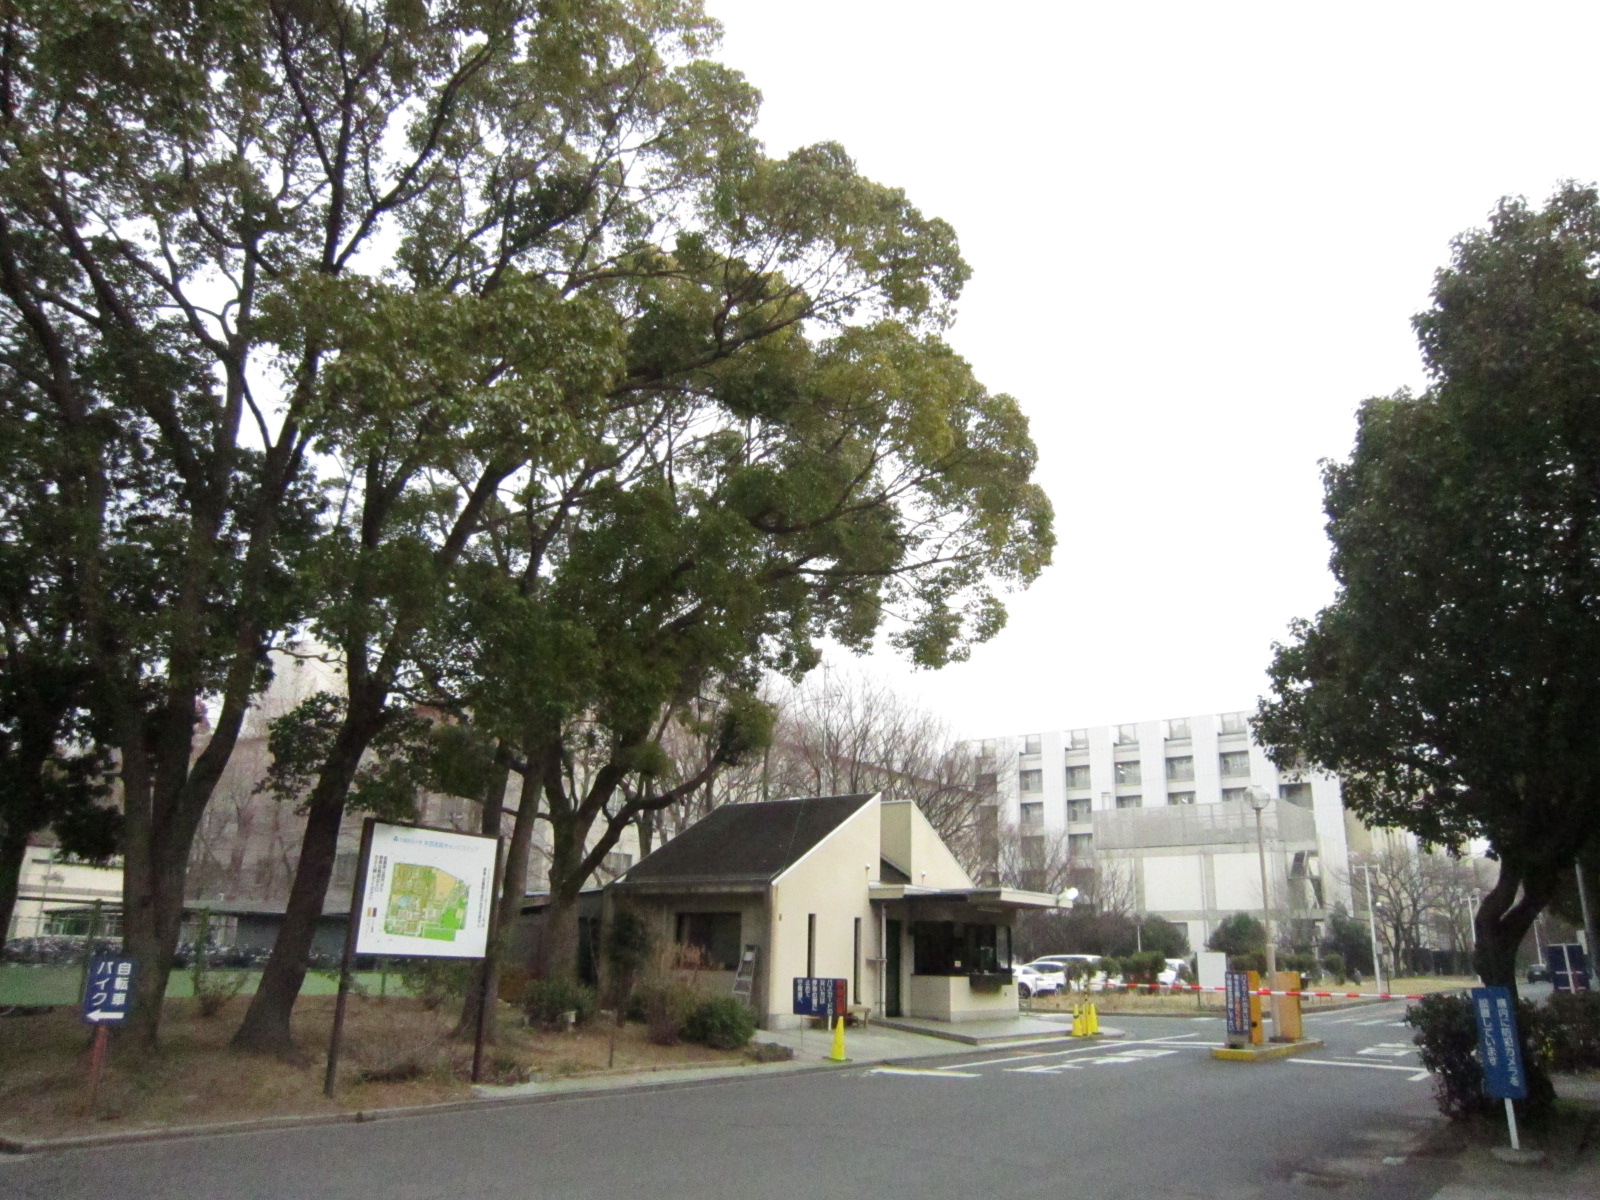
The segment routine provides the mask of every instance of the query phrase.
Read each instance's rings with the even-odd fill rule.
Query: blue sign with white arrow
[[[82,1019],[87,1023],[98,1025],[116,1023],[127,1019],[132,1003],[132,985],[135,965],[134,960],[126,958],[96,957],[91,960],[84,993]]]
[[[1485,1090],[1491,1098],[1517,1100],[1526,1098],[1527,1087],[1515,1012],[1508,989],[1503,987],[1479,987],[1470,991],[1479,1037],[1479,1055],[1484,1077]]]

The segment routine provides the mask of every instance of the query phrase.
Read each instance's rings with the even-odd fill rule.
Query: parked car
[[[1165,985],[1171,985],[1180,982],[1184,971],[1188,966],[1188,960],[1180,958],[1166,958],[1165,967],[1157,976],[1158,983]]]
[[[1547,965],[1543,963],[1535,962],[1528,966],[1526,972],[1526,979],[1527,983],[1551,982],[1551,974]]]
[[[1069,986],[1075,979],[1087,978],[1089,990],[1097,991],[1120,984],[1120,978],[1110,977],[1102,970],[1097,969],[1103,960],[1102,956],[1089,954],[1064,954],[1043,956],[1030,965],[1037,966],[1041,964],[1058,964],[1069,977],[1067,981]]]
[[[1057,994],[1063,990],[1065,985],[1064,975],[1057,964],[1027,964],[1017,967],[1014,972],[1019,997],[1025,999],[1036,996]]]

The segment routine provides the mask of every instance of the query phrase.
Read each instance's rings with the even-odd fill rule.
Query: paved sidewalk
[[[1557,1095],[1563,1099],[1580,1102],[1587,1111],[1576,1113],[1554,1133],[1525,1132],[1520,1139],[1524,1148],[1535,1147],[1544,1153],[1543,1161],[1521,1165],[1497,1159],[1495,1149],[1509,1149],[1509,1136],[1502,1125],[1498,1146],[1468,1145],[1460,1151],[1456,1163],[1460,1177],[1436,1192],[1431,1200],[1595,1200],[1600,1197],[1600,1077],[1580,1078],[1557,1076]]]

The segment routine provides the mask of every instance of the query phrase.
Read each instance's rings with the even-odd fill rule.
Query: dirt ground
[[[1067,1011],[1086,1000],[1095,1004],[1100,1014],[1191,1014],[1224,1011],[1224,996],[1217,992],[1148,994],[1134,992],[1112,991],[1040,997],[1022,1003],[1037,1011]],[[1462,977],[1415,977],[1386,981],[1384,990],[1395,995],[1418,994],[1477,986],[1477,979]],[[1305,997],[1302,1002],[1303,1011],[1310,1012],[1320,1009],[1335,1008],[1347,1003],[1348,999]],[[1375,992],[1375,987],[1370,982],[1362,985],[1325,983],[1314,985],[1315,989],[1339,992]]]
[[[39,1015],[0,1018],[0,1136],[26,1138],[405,1106],[469,1098],[472,1044],[450,1038],[460,1002],[429,1011],[413,997],[351,998],[346,1020],[337,1100],[322,1095],[334,998],[303,995],[295,1008],[296,1061],[235,1053],[226,1047],[243,1013],[242,1000],[206,1019],[189,998],[166,1001],[160,1051],[143,1057],[113,1032],[94,1114],[87,1112],[90,1030],[80,1023],[75,1008],[60,1007]],[[522,1026],[516,1010],[500,1006],[497,1039],[485,1049],[483,1083],[510,1083],[603,1071],[746,1060],[742,1051],[719,1051],[696,1045],[657,1046],[648,1041],[639,1023],[617,1030],[613,1057],[613,1026],[603,1021],[571,1031],[547,1032]]]

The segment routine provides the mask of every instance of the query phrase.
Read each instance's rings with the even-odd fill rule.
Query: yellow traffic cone
[[[1098,1013],[1097,1005],[1091,1003],[1088,1007],[1088,1011],[1086,1021],[1086,1032],[1091,1035],[1097,1035],[1099,1031]]]
[[[844,1019],[840,1016],[836,1021],[831,1052],[829,1056],[831,1061],[840,1062],[847,1062],[845,1047],[845,1032]]]
[[[1076,1037],[1086,1036],[1085,1022],[1080,1007],[1075,1005],[1073,1009],[1073,1014],[1071,1028],[1071,1036]]]

